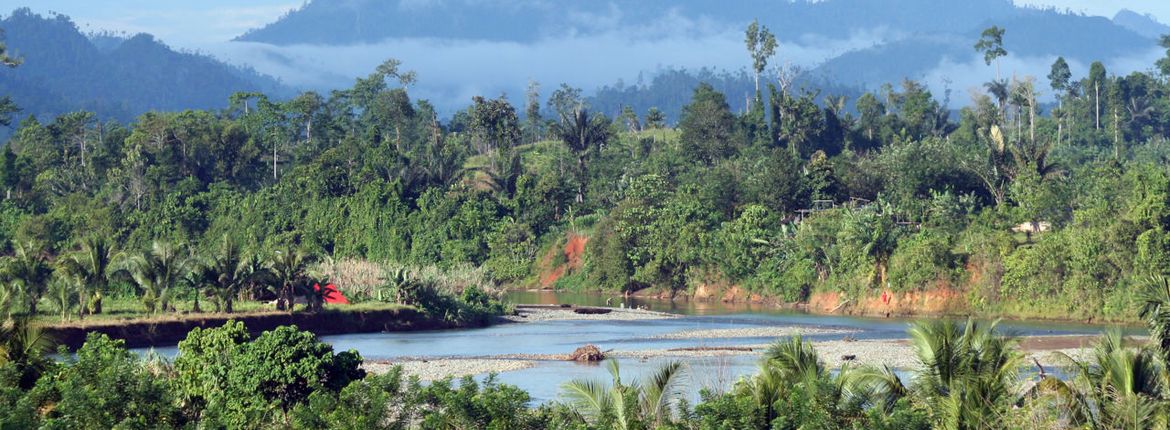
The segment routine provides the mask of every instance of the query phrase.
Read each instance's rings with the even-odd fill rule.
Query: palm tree
[[[1139,314],[1141,318],[1145,319],[1149,328],[1151,337],[1161,354],[1163,359],[1170,363],[1170,280],[1161,275],[1152,275],[1145,281],[1139,298],[1143,304]]]
[[[88,310],[96,315],[102,313],[102,294],[107,288],[113,273],[112,267],[116,254],[112,242],[101,236],[88,236],[81,240],[79,250],[69,255],[61,261],[60,267],[66,275],[73,277],[78,284],[79,319],[85,316],[87,305],[93,308]],[[88,297],[92,290],[92,299]]]
[[[192,290],[193,294],[193,301],[192,312],[197,313],[203,313],[199,300],[200,296],[209,294],[208,290],[215,288],[216,282],[216,273],[196,256],[192,255],[189,260],[187,270],[184,271],[181,283]]]
[[[612,383],[607,386],[604,382],[591,380],[573,380],[562,385],[562,396],[567,399],[569,407],[588,422],[595,424],[604,419],[612,419],[611,426],[618,429],[638,428],[643,421],[655,428],[670,424],[672,420],[670,407],[681,401],[686,393],[684,377],[685,371],[681,362],[670,362],[663,365],[654,372],[650,380],[644,382],[634,381],[628,385],[622,382],[618,362],[611,359],[605,363],[612,377]]]
[[[61,321],[67,321],[68,317],[68,312],[72,310],[76,307],[81,307],[81,302],[79,297],[83,296],[77,292],[83,288],[76,279],[64,274],[59,274],[49,283],[47,291],[50,302],[60,313]]]
[[[202,259],[199,272],[196,277],[200,283],[211,289],[211,294],[214,298],[217,310],[229,313],[234,313],[234,302],[244,289],[250,285],[257,273],[257,269],[262,270],[262,266],[254,264],[258,259],[247,257],[242,251],[239,245],[226,234],[216,248]]]
[[[1009,91],[1009,83],[1006,79],[1004,80],[997,79],[984,83],[984,86],[990,95],[994,97],[997,102],[1001,112],[1001,119],[1006,121],[1007,106],[1007,102],[1010,96]]]
[[[1074,364],[1075,378],[1071,385],[1078,388],[1071,404],[1076,406],[1077,416],[1084,417],[1091,428],[1108,429],[1165,428],[1167,422],[1165,398],[1163,394],[1166,388],[1165,365],[1149,347],[1126,348],[1119,330],[1109,330],[1094,347],[1092,356],[1086,363],[1064,356]]]
[[[312,259],[304,252],[299,250],[294,252],[284,251],[276,251],[269,262],[268,269],[271,273],[277,288],[277,310],[292,310],[296,293],[308,282],[307,269]]]
[[[833,379],[812,344],[806,341],[799,335],[786,339],[777,340],[766,350],[758,373],[754,377],[742,380],[736,385],[735,390],[738,395],[751,398],[763,412],[765,422],[771,422],[776,419],[778,414],[776,407],[777,402],[787,398],[794,390],[806,390],[810,398],[820,397],[824,394],[834,405],[842,399],[845,379],[839,378]],[[830,388],[832,391],[821,392],[825,388]],[[843,375],[849,369],[843,369]]]
[[[951,320],[914,322],[909,331],[911,345],[923,366],[914,376],[913,391],[928,404],[939,428],[994,428],[997,420],[1013,402],[1012,396],[1016,391],[1022,357],[1016,348],[1017,339],[996,333],[997,321],[986,325],[969,318],[962,326]]]
[[[189,270],[189,259],[175,246],[155,241],[150,250],[133,256],[123,263],[124,268],[130,275],[133,281],[143,292],[142,301],[148,312],[152,313],[158,310],[166,311],[173,308],[170,303],[173,288],[179,286],[187,277]]]
[[[325,277],[307,276],[302,283],[298,284],[299,291],[295,293],[306,298],[306,304],[308,312],[319,312],[323,310],[323,306],[332,295],[334,291],[326,288],[330,281]]]
[[[243,284],[241,293],[246,292],[248,296],[254,300],[266,291],[269,291],[269,286],[275,283],[273,273],[269,270],[267,261],[260,255],[253,253],[248,253],[241,262],[239,269],[240,276],[247,280]],[[225,303],[225,310],[230,311],[231,303]]]
[[[609,121],[602,115],[590,115],[586,109],[577,109],[571,117],[566,113],[562,115],[561,121],[552,127],[553,133],[560,138],[577,157],[578,183],[576,202],[580,203],[584,201],[584,191],[587,180],[587,172],[586,159],[596,150],[602,147],[609,138]]]
[[[881,288],[886,288],[886,284],[889,261],[896,247],[898,234],[898,228],[889,215],[892,209],[887,208],[881,213],[868,209],[854,210],[847,212],[848,216],[844,231],[847,241],[861,247],[860,252],[874,262],[874,268],[869,277],[869,285]]]
[[[41,247],[32,242],[16,243],[14,255],[0,260],[0,281],[8,282],[10,286],[25,303],[27,314],[34,317],[37,313],[37,304],[45,293],[53,274],[53,270],[48,257]]]
[[[38,327],[31,324],[28,317],[20,317],[0,321],[0,366],[11,364],[15,366],[20,373],[20,382],[21,388],[27,389],[31,387],[51,362],[44,356],[52,352],[55,346],[55,341]]]

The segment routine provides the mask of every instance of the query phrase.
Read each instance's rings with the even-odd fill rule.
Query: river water
[[[840,329],[854,331],[850,336],[857,339],[905,339],[909,320],[816,315],[758,305],[611,298],[600,295],[544,292],[510,292],[508,299],[514,304],[564,304],[639,307],[682,315],[673,319],[626,321],[547,321],[496,325],[485,328],[433,331],[355,334],[322,337],[337,350],[357,350],[365,359],[392,361],[489,356],[505,354],[566,354],[585,344],[595,344],[603,350],[659,350],[684,347],[758,345],[775,341],[772,337],[664,339],[657,336],[680,331],[772,327],[790,327],[816,329]],[[608,371],[603,366],[560,361],[538,361],[535,367],[499,374],[497,380],[527,390],[537,403],[556,399],[562,383],[573,379],[588,378],[609,381]],[[759,357],[752,355],[728,355],[716,357],[685,357],[690,391],[697,395],[700,389],[725,390],[742,376],[756,373]],[[1087,335],[1100,333],[1104,327],[1071,323],[1002,321],[999,326],[1002,331],[1022,336],[1055,335]],[[678,358],[645,357],[620,360],[623,382],[646,377],[661,364]],[[811,341],[841,340],[842,333],[804,336]],[[152,349],[163,356],[172,356],[178,352],[174,346]]]
[[[603,350],[656,350],[687,347],[757,345],[772,342],[775,338],[720,338],[664,339],[655,337],[669,333],[691,330],[728,329],[784,326],[823,329],[843,329],[857,331],[849,336],[858,339],[905,339],[909,320],[864,318],[816,315],[776,309],[757,305],[633,300],[623,302],[598,295],[543,292],[510,293],[509,299],[515,304],[543,304],[566,303],[581,305],[643,306],[653,310],[681,314],[681,318],[658,320],[624,321],[552,321],[497,325],[485,328],[458,330],[397,333],[355,334],[323,337],[339,350],[357,349],[365,359],[392,361],[418,357],[441,358],[477,357],[504,354],[565,354],[582,345],[595,344]],[[498,380],[527,390],[537,402],[555,399],[562,383],[577,378],[609,379],[607,371],[603,366],[557,361],[540,361],[535,367],[499,374]],[[749,355],[685,358],[693,393],[703,388],[726,389],[741,376],[755,373],[759,358]],[[1097,334],[1103,327],[1061,323],[1024,322],[1003,321],[1000,325],[1001,330],[1023,336]],[[620,361],[624,381],[646,376],[669,358],[631,358]],[[811,340],[841,340],[842,334],[805,336]]]

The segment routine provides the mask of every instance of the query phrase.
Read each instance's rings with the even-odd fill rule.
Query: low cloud
[[[945,90],[949,88],[952,92],[950,107],[957,108],[968,105],[971,101],[968,95],[972,92],[985,93],[983,84],[995,78],[995,64],[989,66],[985,64],[981,55],[974,53],[969,57],[959,59],[943,58],[938,65],[920,77],[921,81],[928,86],[936,97],[942,98]],[[1000,59],[1000,68],[1003,78],[1008,79],[1014,77],[1021,79],[1034,78],[1036,87],[1042,101],[1047,102],[1056,100],[1047,77],[1058,55],[1057,54],[1023,57],[1011,55]],[[1101,60],[1110,75],[1122,76],[1139,71],[1145,72],[1151,70],[1154,63],[1165,55],[1165,51],[1160,49],[1151,49],[1145,52]],[[1072,59],[1067,59],[1074,80],[1079,80],[1088,75],[1090,64]]]
[[[586,36],[566,36],[549,38],[533,43],[415,38],[388,40],[380,43],[349,46],[326,46],[304,45],[280,46],[246,42],[223,43],[204,48],[219,58],[238,64],[245,64],[297,87],[321,90],[349,87],[355,77],[366,76],[387,57],[402,60],[405,68],[418,71],[419,81],[412,91],[415,96],[429,99],[447,113],[466,105],[472,96],[481,95],[492,97],[505,93],[519,101],[528,80],[539,81],[547,91],[563,82],[587,91],[622,80],[628,84],[666,68],[742,70],[750,64],[741,29],[683,17],[669,12],[654,24],[636,29],[616,29]],[[809,68],[848,51],[870,47],[878,40],[888,40],[899,36],[884,28],[856,32],[844,39],[807,36],[795,41],[783,41],[772,64]]]

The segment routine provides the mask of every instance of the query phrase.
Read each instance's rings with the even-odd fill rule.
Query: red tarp
[[[325,293],[324,295],[325,303],[332,304],[350,304],[346,297],[339,291],[335,285],[331,284],[327,284],[325,287]],[[321,288],[319,284],[315,284],[314,287],[315,291],[321,291]]]

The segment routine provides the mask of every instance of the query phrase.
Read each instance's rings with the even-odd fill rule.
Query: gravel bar
[[[449,377],[457,378],[461,377],[491,373],[500,373],[521,370],[533,367],[536,362],[524,360],[468,359],[438,359],[434,360],[413,360],[393,362],[383,361],[372,361],[364,363],[363,367],[366,371],[377,374],[388,372],[394,366],[402,366],[405,376],[416,376],[423,381],[434,381]]]

